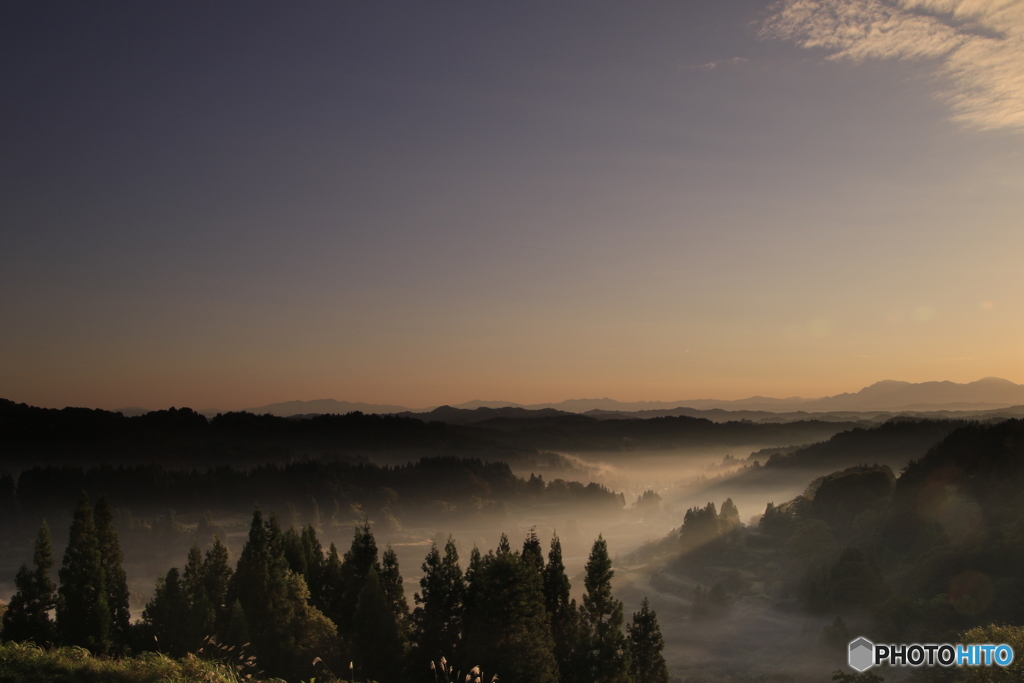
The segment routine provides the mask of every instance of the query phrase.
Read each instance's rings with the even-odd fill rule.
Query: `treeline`
[[[971,423],[963,420],[895,418],[879,425],[867,428],[859,427],[839,433],[825,442],[811,444],[787,453],[777,453],[770,456],[764,464],[767,468],[792,469],[814,469],[844,467],[852,463],[864,461],[869,454],[872,462],[901,466],[910,460],[920,458],[932,447],[954,431]]]
[[[797,445],[825,440],[842,431],[857,427],[858,422],[833,422],[807,420],[785,423],[755,423],[747,421],[715,422],[703,418],[676,416],[606,420],[582,415],[562,415],[549,417],[521,418],[497,418],[476,423],[471,427],[511,448],[553,450],[579,452],[657,450],[714,446],[746,446],[753,444]]]
[[[81,490],[103,492],[118,509],[126,509],[137,515],[174,510],[182,514],[210,510],[249,509],[255,502],[266,506],[291,505],[313,517],[320,505],[330,515],[334,509],[355,506],[373,514],[386,509],[395,516],[412,512],[426,516],[486,511],[501,513],[507,505],[525,505],[537,503],[623,507],[625,498],[596,483],[584,484],[557,479],[546,483],[540,474],[526,479],[516,476],[506,463],[450,457],[423,458],[416,462],[398,466],[376,465],[362,462],[311,460],[282,464],[267,464],[247,469],[217,467],[203,471],[168,469],[158,465],[78,467],[36,467],[22,471],[17,480],[0,478],[0,506],[7,511],[35,515],[58,509]]]
[[[741,527],[739,512],[731,498],[727,498],[722,504],[720,514],[716,509],[714,502],[708,502],[704,508],[696,507],[689,508],[684,515],[683,522],[679,530],[679,539],[680,547],[685,551],[704,545],[721,535],[729,533]]]
[[[109,656],[154,649],[175,656],[191,653],[230,664],[244,676],[281,676],[292,680],[313,677],[380,681],[433,680],[431,669],[443,668],[448,681],[463,673],[517,683],[593,683],[668,683],[658,618],[646,600],[623,631],[623,605],[611,593],[612,568],[604,539],[597,538],[586,566],[585,593],[581,606],[572,599],[557,536],[552,538],[546,562],[539,538],[532,532],[517,551],[503,534],[497,548],[483,555],[475,546],[463,573],[453,539],[441,550],[433,543],[422,565],[423,575],[410,612],[396,555],[389,547],[380,554],[368,521],[356,528],[351,546],[342,556],[333,543],[325,552],[313,526],[283,530],[276,517],[254,512],[247,541],[233,567],[226,547],[217,539],[205,554],[194,544],[181,571],[173,567],[160,579],[139,623],[129,623],[128,594],[108,501],[102,497],[93,511],[84,493],[74,515],[57,587],[50,578],[54,557],[46,525],[39,530],[33,569],[23,566],[16,577],[17,592],[3,618],[3,639],[78,646]]]
[[[715,480],[704,487],[703,492],[709,494],[716,491],[736,495],[737,491],[768,491],[792,482],[793,477],[816,476],[868,462],[876,463],[894,468],[901,468],[911,460],[920,459],[933,447],[955,431],[973,423],[961,420],[940,420],[909,418],[895,418],[880,425],[867,428],[859,427],[838,433],[825,441],[794,448],[768,448],[750,456],[751,464],[742,468],[734,475]]]
[[[54,464],[125,463],[146,462],[192,466],[200,462],[224,464],[274,461],[311,455],[418,451],[422,455],[455,452],[508,460],[513,454],[535,454],[539,451],[621,451],[760,444],[793,445],[820,441],[859,423],[809,420],[778,424],[743,421],[719,422],[685,416],[606,420],[571,414],[551,416],[546,411],[535,411],[537,416],[491,419],[464,425],[430,421],[429,416],[366,415],[356,412],[345,415],[322,415],[297,419],[237,412],[222,414],[210,419],[187,408],[163,410],[132,417],[106,411],[81,408],[43,409],[0,399],[0,441],[4,446],[5,465],[42,460]]]
[[[324,415],[302,420],[246,413],[226,413],[210,419],[188,408],[162,410],[131,417],[107,411],[81,408],[45,409],[0,399],[0,444],[4,445],[2,465],[10,467],[31,463],[86,465],[94,463],[156,463],[171,467],[253,464],[328,454],[334,456],[366,452],[415,451],[424,455],[452,452],[493,455],[497,460],[508,454],[501,445],[470,430],[403,417],[361,414]]]

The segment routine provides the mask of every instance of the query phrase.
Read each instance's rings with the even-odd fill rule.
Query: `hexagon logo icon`
[[[859,672],[863,672],[873,665],[874,655],[874,644],[863,637],[861,637],[849,643],[849,651],[848,662],[850,667]]]

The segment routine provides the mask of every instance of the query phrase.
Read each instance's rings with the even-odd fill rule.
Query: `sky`
[[[480,399],[535,403],[602,395],[626,401],[824,395],[857,390],[880,379],[972,381],[989,375],[1024,382],[1024,0],[843,0],[478,3],[458,0],[444,3],[138,3],[6,2],[0,15],[0,397],[41,406],[242,408],[285,400],[327,398],[418,407]]]

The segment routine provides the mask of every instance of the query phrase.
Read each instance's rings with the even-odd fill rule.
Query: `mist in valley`
[[[964,542],[981,543],[993,533],[1011,534],[1016,499],[996,488],[976,490],[978,478],[1016,474],[1007,464],[973,474],[972,450],[990,448],[999,462],[1014,462],[1020,421],[993,419],[987,424],[945,419],[900,418],[873,425],[834,422],[782,424],[710,423],[685,416],[639,420],[521,418],[517,423],[448,425],[409,418],[351,415],[302,420],[238,415],[211,420],[183,411],[133,418],[98,416],[91,445],[75,455],[68,449],[66,415],[20,407],[36,426],[9,437],[13,465],[0,483],[3,511],[0,594],[13,595],[18,566],[31,561],[35,533],[44,518],[51,528],[58,568],[78,494],[109,497],[124,559],[133,621],[139,622],[171,566],[183,571],[193,543],[205,552],[220,538],[234,563],[243,553],[256,509],[286,530],[311,528],[325,551],[333,544],[343,556],[368,523],[378,549],[394,551],[409,608],[415,607],[427,554],[451,546],[465,572],[475,549],[486,556],[506,538],[513,551],[535,536],[543,549],[557,536],[572,599],[583,604],[586,568],[598,537],[604,539],[614,570],[611,590],[623,604],[627,624],[646,598],[657,616],[672,681],[821,681],[845,665],[845,646],[853,636],[953,638],[971,626],[1015,617],[1018,606],[1002,560],[982,562]],[[973,522],[954,524],[912,502],[924,495],[955,496],[939,506]],[[143,455],[157,436],[166,444],[157,457]],[[901,681],[909,672],[892,669],[886,679]],[[794,444],[794,435],[807,434],[823,438]],[[193,465],[204,458],[221,464],[205,469]],[[948,558],[936,564],[936,547]]]
[[[582,600],[584,568],[594,540],[601,534],[615,562],[614,594],[625,603],[627,620],[646,596],[657,612],[666,643],[665,656],[673,678],[680,680],[733,680],[730,676],[792,672],[795,680],[819,680],[814,676],[840,662],[835,652],[817,650],[823,620],[779,611],[756,576],[742,574],[752,587],[731,598],[728,612],[706,619],[694,616],[693,592],[702,581],[707,589],[716,581],[716,573],[691,574],[670,565],[680,559],[679,531],[685,511],[731,497],[748,527],[743,533],[756,534],[756,522],[768,502],[789,500],[803,492],[809,481],[808,472],[796,471],[766,487],[740,487],[729,497],[730,481],[753,464],[748,458],[765,445],[753,444],[748,447],[624,453],[619,452],[561,453],[551,466],[534,473],[529,466],[512,468],[521,478],[570,478],[583,484],[596,483],[623,494],[624,504],[607,510],[571,505],[536,504],[504,509],[500,514],[462,513],[434,523],[412,516],[376,515],[351,504],[345,509],[325,500],[312,510],[306,501],[276,501],[260,508],[277,515],[284,526],[314,525],[325,548],[334,543],[344,553],[364,515],[369,517],[379,548],[391,547],[398,557],[409,602],[420,589],[421,566],[433,543],[442,549],[449,538],[454,539],[464,568],[474,545],[486,554],[505,533],[515,546],[535,532],[546,545],[557,534],[575,600]],[[206,551],[216,535],[237,559],[248,534],[251,510],[237,509],[173,514],[169,512],[135,520],[128,509],[116,510],[131,598],[132,617],[139,620],[158,580],[173,566],[182,567],[193,540]],[[0,594],[11,595],[16,567],[31,557],[30,541],[40,521],[22,520],[21,542],[10,547],[0,568]],[[71,507],[48,514],[56,548],[64,547]],[[788,652],[800,652],[811,642],[816,655],[797,666],[790,665]],[[395,455],[380,460],[395,465]]]

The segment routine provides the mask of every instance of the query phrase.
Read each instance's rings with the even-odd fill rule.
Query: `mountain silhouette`
[[[308,401],[295,400],[246,409],[243,411],[259,415],[269,414],[281,417],[289,417],[297,415],[326,414],[345,414],[356,411],[364,413],[387,414],[405,412],[410,409],[403,406],[357,402],[341,401],[333,399],[317,399]]]
[[[417,414],[422,419],[431,419],[427,412],[443,409],[432,418],[456,422],[474,422],[484,418],[489,410],[553,410],[572,413],[586,413],[592,411],[635,413],[643,411],[668,411],[679,409],[742,411],[761,411],[770,413],[803,412],[878,411],[978,411],[1024,405],[1024,386],[1001,378],[990,377],[967,383],[956,383],[949,381],[932,381],[920,383],[892,380],[879,381],[856,392],[818,398],[787,397],[781,398],[758,396],[735,400],[703,399],[622,402],[608,397],[571,399],[555,403],[521,404],[505,401],[472,400],[457,405],[414,409],[402,406],[321,399],[307,401],[290,401],[246,409],[247,412],[285,417],[318,414],[343,414],[355,411],[380,414],[401,413]],[[458,415],[451,410],[483,411],[472,416]],[[220,411],[201,411],[210,417]],[[652,412],[643,417],[655,417]]]

